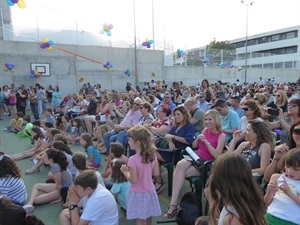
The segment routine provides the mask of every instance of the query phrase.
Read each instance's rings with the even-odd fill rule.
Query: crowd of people
[[[21,208],[19,214],[26,218],[24,211],[31,214],[39,204],[55,203],[62,202],[64,208],[59,217],[59,224],[119,224],[118,207],[126,214],[128,220],[135,220],[137,224],[152,224],[152,217],[162,215],[158,196],[167,186],[161,172],[161,165],[174,160],[175,168],[173,175],[172,192],[169,206],[163,214],[163,218],[172,218],[180,211],[180,195],[186,177],[201,176],[199,168],[205,161],[216,160],[205,191],[210,207],[210,224],[275,224],[300,224],[300,82],[276,84],[274,79],[264,82],[262,78],[256,83],[241,84],[238,80],[233,85],[218,81],[213,85],[206,79],[194,86],[185,86],[182,81],[173,83],[169,89],[164,81],[145,82],[143,88],[135,87],[128,83],[124,92],[101,90],[101,85],[84,84],[79,92],[62,97],[58,86],[45,88],[39,84],[29,88],[4,85],[0,94],[0,119],[7,115],[10,119],[5,130],[30,139],[32,147],[25,151],[12,155],[7,155],[5,149],[0,154],[0,207],[9,209],[12,205]],[[28,201],[26,188],[16,161],[27,157],[35,162],[34,166],[26,170],[27,175],[37,171],[44,165],[50,165],[46,183],[37,183],[31,189],[31,194]],[[182,156],[176,150],[191,147],[200,158],[200,164]],[[264,196],[258,185],[263,180],[268,182]],[[73,152],[71,147],[76,144],[82,146],[83,152]],[[31,113],[26,115],[26,109],[29,104]],[[38,225],[43,223],[37,218],[33,217]],[[103,171],[98,171],[101,165],[105,165]],[[103,163],[101,153],[107,158]]]

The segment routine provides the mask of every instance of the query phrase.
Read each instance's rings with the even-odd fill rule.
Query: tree
[[[215,39],[207,45],[206,46],[206,57],[210,59],[209,60],[215,64],[218,64],[222,62],[226,63],[230,63],[231,61],[235,60],[236,56],[236,50],[234,46],[229,43],[229,41],[216,41]]]

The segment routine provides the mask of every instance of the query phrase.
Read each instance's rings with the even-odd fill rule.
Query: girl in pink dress
[[[127,179],[131,184],[127,193],[126,199],[127,209],[127,219],[135,219],[137,225],[150,225],[152,221],[152,216],[158,216],[162,214],[155,187],[152,180],[152,176],[157,176],[159,173],[159,167],[157,159],[155,155],[155,148],[152,142],[150,131],[140,125],[138,125],[128,130],[127,134],[129,141],[130,148],[136,151],[136,154],[130,157],[127,166],[122,164],[121,170]]]

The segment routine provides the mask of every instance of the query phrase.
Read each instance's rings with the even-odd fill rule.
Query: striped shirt
[[[1,177],[0,180],[0,190],[3,196],[5,196],[9,198],[14,203],[23,205],[24,204],[27,197],[27,194],[25,185],[22,179],[20,178],[18,178],[9,176],[7,177]]]

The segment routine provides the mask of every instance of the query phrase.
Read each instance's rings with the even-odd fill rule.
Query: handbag
[[[161,137],[157,139],[155,143],[155,146],[159,149],[169,149],[169,143],[167,139],[163,137]]]

